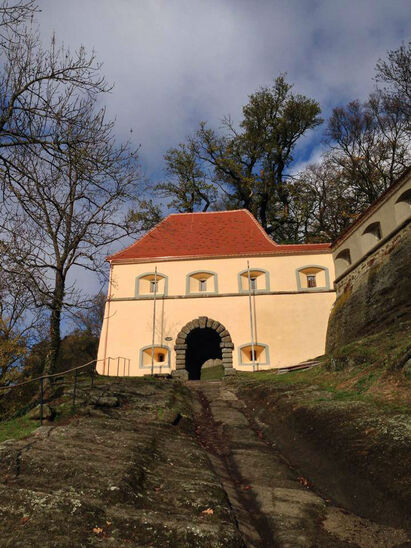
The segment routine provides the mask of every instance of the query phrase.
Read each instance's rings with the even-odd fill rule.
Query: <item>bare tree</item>
[[[48,308],[50,315],[50,349],[45,371],[50,372],[54,370],[59,351],[61,316],[64,307],[79,307],[84,299],[68,281],[68,274],[74,267],[96,272],[100,269],[109,245],[127,235],[134,234],[137,228],[130,220],[128,204],[136,198],[136,187],[139,177],[135,154],[127,145],[116,147],[112,132],[113,124],[105,121],[103,110],[95,112],[95,99],[82,100],[81,124],[67,123],[65,132],[71,144],[50,146],[41,151],[28,147],[15,147],[8,156],[8,170],[5,182],[4,218],[2,224],[4,243],[11,265],[9,272],[24,274],[27,288],[37,306]],[[83,125],[87,127],[87,135],[82,137]]]

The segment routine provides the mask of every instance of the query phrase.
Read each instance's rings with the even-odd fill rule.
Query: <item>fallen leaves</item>
[[[203,509],[202,514],[207,515],[212,515],[214,514],[214,510],[212,508],[208,508],[204,510]]]
[[[93,533],[97,535],[101,534],[102,532],[103,534],[103,529],[99,527],[94,527],[93,529]]]
[[[25,516],[23,517],[22,517],[20,521],[21,525],[23,525],[28,522],[30,518],[28,517],[30,516]]]

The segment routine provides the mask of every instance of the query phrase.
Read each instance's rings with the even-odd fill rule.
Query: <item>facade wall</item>
[[[249,303],[248,293],[240,283],[241,274],[247,267],[247,258],[231,258],[159,261],[155,263],[113,264],[111,282],[100,342],[98,359],[124,357],[130,359],[130,375],[150,374],[151,368],[146,352],[141,358],[141,351],[151,345],[153,330],[153,294],[136,292],[136,281],[142,276],[151,276],[156,266],[161,275],[165,277],[156,299],[155,347],[165,347],[164,363],[156,363],[155,372],[166,373],[176,368],[174,347],[178,333],[185,324],[203,315],[223,324],[228,331],[234,344],[233,365],[235,369],[250,370],[252,364],[239,365],[240,348],[251,342]],[[335,299],[335,294],[330,286],[334,277],[333,263],[331,253],[318,253],[287,256],[253,257],[248,258],[251,271],[261,270],[263,274],[258,278],[265,281],[257,286],[252,296],[252,306],[255,319],[254,342],[267,346],[269,362],[256,366],[262,369],[291,365],[324,353],[327,323],[331,307]],[[210,285],[205,292],[192,294],[192,284],[187,282],[187,275],[201,271],[215,274],[218,283],[214,285],[214,276],[209,277]],[[318,275],[319,287],[309,288],[303,283],[298,284],[299,271],[307,267],[310,274],[312,266],[325,268]],[[99,371],[103,371],[103,361],[99,361]]]
[[[401,181],[401,184],[395,185],[375,207],[371,206],[358,224],[354,224],[352,229],[348,230],[347,234],[337,241],[333,248],[333,256],[335,264],[337,287],[340,278],[349,270],[359,264],[366,255],[377,249],[381,241],[387,239],[411,218],[411,176],[409,172]],[[349,261],[347,257],[347,250],[349,254]]]

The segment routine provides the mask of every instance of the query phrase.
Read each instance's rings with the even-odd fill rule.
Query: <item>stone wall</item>
[[[410,272],[411,268],[410,251],[411,227],[409,223],[352,270],[336,282],[337,299],[331,313],[328,326],[326,348],[327,353],[332,353],[340,347],[366,335],[378,333],[394,323],[411,319],[411,293]]]

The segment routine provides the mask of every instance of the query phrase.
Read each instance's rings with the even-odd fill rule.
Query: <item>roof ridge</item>
[[[171,213],[165,218],[168,218],[172,216],[195,215],[206,214],[215,214],[232,213],[236,212],[245,211],[249,211],[243,208],[241,209],[230,210],[210,211],[203,211],[189,212],[175,213]]]

